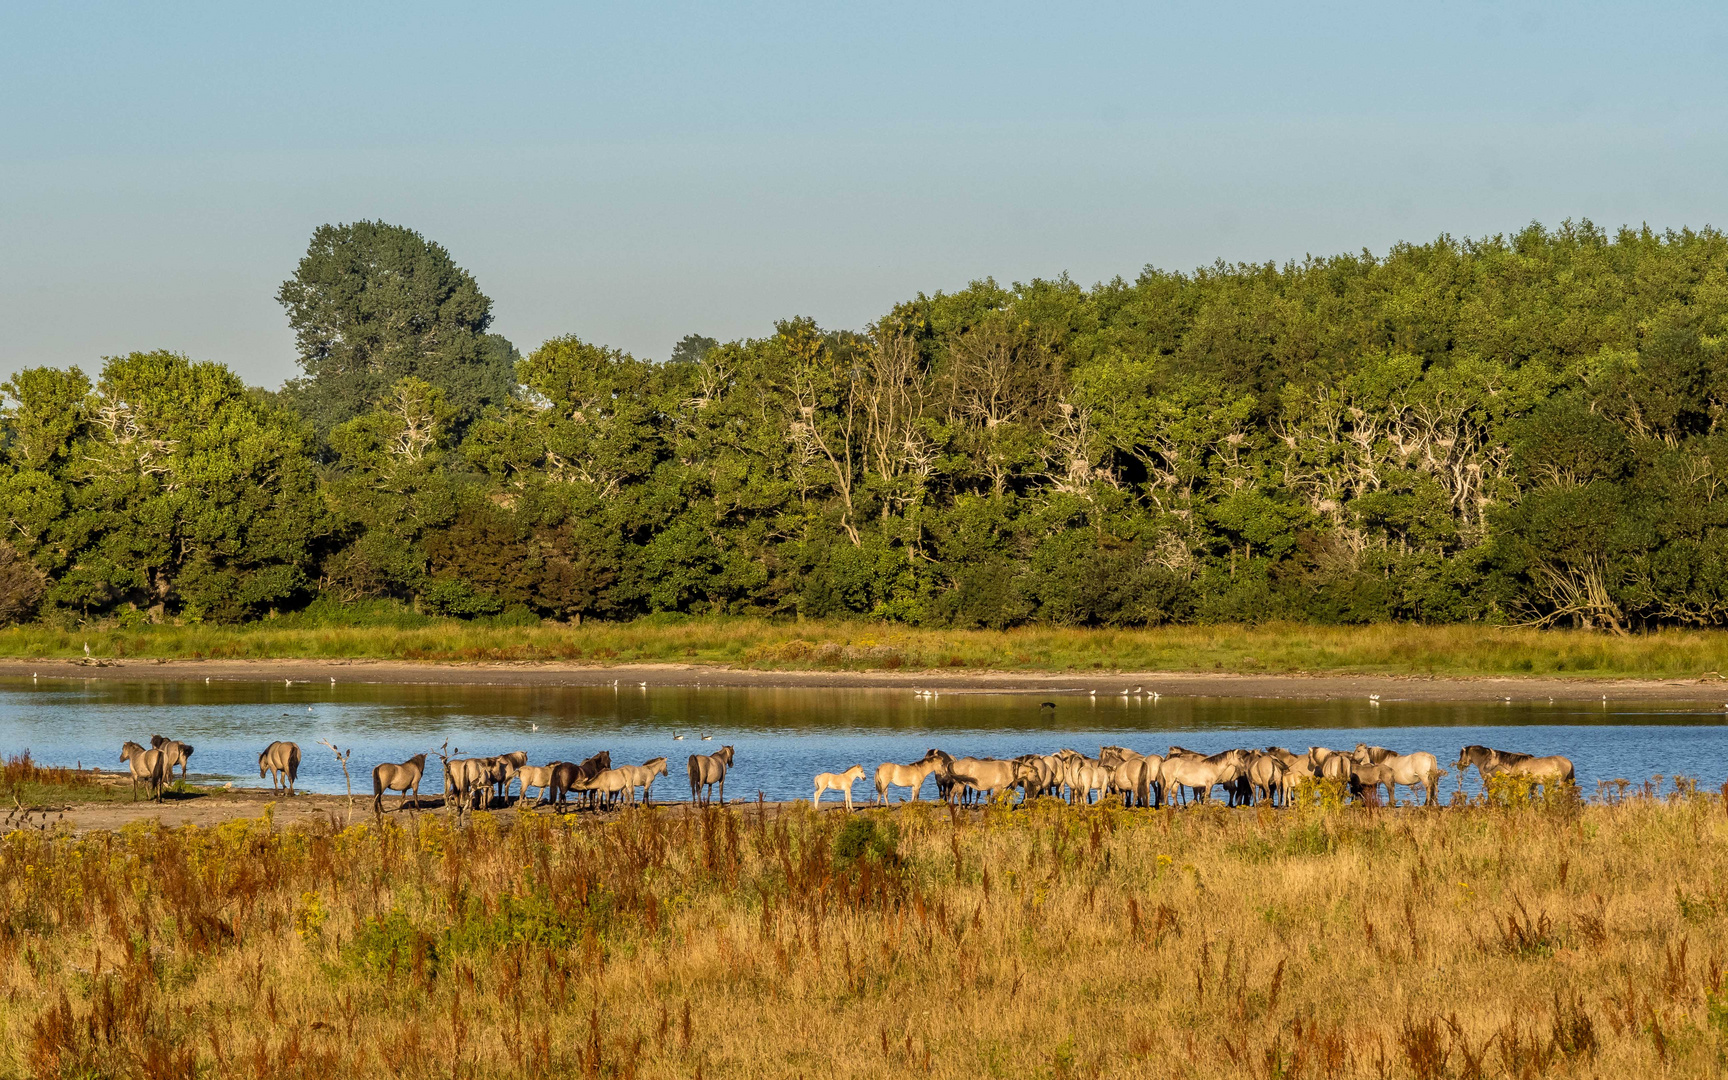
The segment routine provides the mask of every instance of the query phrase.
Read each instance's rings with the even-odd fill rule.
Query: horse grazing
[[[610,751],[601,751],[580,763],[558,762],[551,766],[551,799],[558,812],[563,812],[566,794],[572,790],[587,791],[591,804],[595,793],[586,785],[603,771],[611,767]]]
[[[931,774],[935,777],[938,797],[946,803],[950,800],[956,781],[951,771],[955,760],[950,754],[936,748],[932,748],[927,751],[923,760],[935,763]]]
[[[634,805],[634,786],[627,771],[630,766],[603,769],[591,779],[580,782],[580,789],[601,797],[603,806],[610,806],[620,798],[624,798],[630,805]]]
[[[465,809],[473,808],[477,799],[485,799],[489,802],[492,768],[488,759],[447,759],[444,764],[444,789],[446,809],[455,808],[458,818]]]
[[[162,802],[162,791],[167,773],[166,756],[158,749],[146,749],[135,742],[128,740],[123,744],[119,760],[128,764],[132,781],[132,801],[136,802],[139,778],[143,778],[152,790],[153,800]]]
[[[1032,753],[1012,759],[1015,769],[1015,781],[1022,789],[1023,801],[1036,799],[1061,786],[1059,762]]]
[[[715,753],[707,755],[690,755],[687,767],[692,802],[696,802],[699,788],[706,791],[702,801],[703,805],[711,804],[714,785],[719,784],[720,804],[725,806],[724,789],[724,778],[734,759],[734,748],[728,744]]]
[[[296,743],[275,740],[260,754],[258,760],[261,779],[268,774],[272,780],[273,793],[285,789],[289,795],[293,795],[293,789],[301,759],[301,751]]]
[[[820,797],[827,791],[832,790],[842,792],[845,800],[845,807],[848,812],[853,810],[852,785],[864,777],[864,767],[859,763],[840,773],[829,772],[817,774],[814,779],[813,808],[819,808]]]
[[[889,762],[882,763],[875,772],[874,782],[877,802],[888,803],[888,788],[895,786],[909,787],[911,791],[909,801],[918,801],[922,784],[929,775],[939,767],[939,760],[928,756],[920,761],[905,765]]]
[[[510,783],[527,763],[527,753],[522,751],[517,751],[490,758],[490,779],[496,790],[497,797],[507,800]]]
[[[166,773],[171,779],[173,767],[177,765],[181,768],[181,779],[185,781],[189,767],[189,759],[195,748],[191,745],[159,735],[151,735],[151,748],[161,751],[164,755]]]
[[[413,791],[414,809],[418,810],[420,806],[418,790],[424,773],[426,754],[421,753],[400,764],[381,764],[375,767],[372,772],[374,791],[374,814],[382,816],[382,794],[391,791],[401,791],[403,795],[399,810],[408,805],[408,792]]]
[[[1390,754],[1372,762],[1364,762],[1359,747],[1357,775],[1361,776],[1361,768],[1371,766],[1384,770],[1385,779],[1378,779],[1375,783],[1385,785],[1389,806],[1397,807],[1395,785],[1423,788],[1425,794],[1425,805],[1437,805],[1439,779],[1443,772],[1433,754],[1421,751],[1405,755]]]

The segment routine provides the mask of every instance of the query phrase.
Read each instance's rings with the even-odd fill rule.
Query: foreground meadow
[[[1691,795],[1543,808],[1126,811],[1045,804],[966,816],[930,804],[852,814],[748,806],[638,810],[601,824],[584,815],[476,814],[464,828],[430,813],[349,827],[280,829],[267,816],[210,829],[138,827],[80,837],[17,831],[0,840],[0,1075],[44,1077],[334,1076],[839,1077],[925,1076],[1452,1077],[1716,1075],[1728,1043],[1724,924],[1728,916],[1728,816],[1720,799]]]

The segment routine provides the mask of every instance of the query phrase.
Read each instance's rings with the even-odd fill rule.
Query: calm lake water
[[[726,786],[728,798],[808,798],[812,775],[862,763],[870,773],[881,760],[913,761],[931,746],[986,758],[1072,747],[1094,755],[1102,743],[1161,753],[1172,743],[1207,753],[1235,746],[1352,747],[1359,740],[1404,751],[1429,750],[1449,768],[1461,746],[1472,743],[1571,757],[1587,797],[1603,779],[1685,775],[1712,789],[1728,780],[1728,716],[1695,703],[1451,703],[1350,700],[1288,701],[1215,697],[1128,698],[1047,693],[944,693],[933,701],[902,689],[544,687],[82,680],[0,678],[0,755],[30,751],[38,762],[117,768],[120,743],[159,732],[194,744],[194,775],[258,785],[256,755],[273,739],[293,740],[302,746],[301,789],[341,793],[343,774],[320,739],[351,749],[355,790],[370,792],[370,766],[434,751],[446,741],[466,756],[525,750],[533,763],[580,759],[606,748],[618,764],[666,756],[671,772],[655,786],[658,799],[687,798],[686,755],[734,745],[737,761]],[[1456,776],[1442,783],[1443,796],[1456,789]],[[854,792],[868,798],[869,777]],[[442,785],[430,774],[429,793]]]

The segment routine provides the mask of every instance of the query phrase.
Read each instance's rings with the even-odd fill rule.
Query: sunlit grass
[[[92,772],[79,768],[38,765],[27,750],[21,753],[10,755],[0,765],[0,809],[72,802],[110,801],[120,797],[121,789],[97,780]]]
[[[1515,629],[1480,625],[1332,627],[1292,624],[1195,626],[1136,630],[1027,628],[1004,631],[922,630],[895,624],[858,622],[783,623],[747,618],[704,618],[685,621],[504,626],[435,619],[422,626],[312,627],[265,622],[237,627],[163,625],[124,629],[61,630],[34,625],[0,630],[0,656],[83,659],[85,644],[94,658],[266,659],[289,658],[455,662],[696,663],[785,670],[1173,671],[1258,673],[1345,672],[1414,675],[1517,675],[1697,677],[1728,666],[1728,632],[1671,630],[1623,638],[1582,631]]]
[[[761,1077],[1000,1076],[1381,1077],[1713,1075],[1727,1044],[1728,818],[1719,799],[1693,796],[1547,809],[1142,811],[1050,805],[956,821],[936,806],[863,812],[654,809],[605,824],[517,814],[477,815],[465,830],[432,813],[361,826],[276,829],[263,819],[167,832],[147,825],[81,838],[16,832],[0,841],[0,1076],[456,1076]]]

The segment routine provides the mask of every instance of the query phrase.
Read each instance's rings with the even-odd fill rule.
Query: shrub
[[[836,863],[848,865],[866,857],[882,863],[894,863],[898,861],[898,830],[894,824],[885,822],[879,824],[868,817],[851,817],[833,840],[833,852]]]

